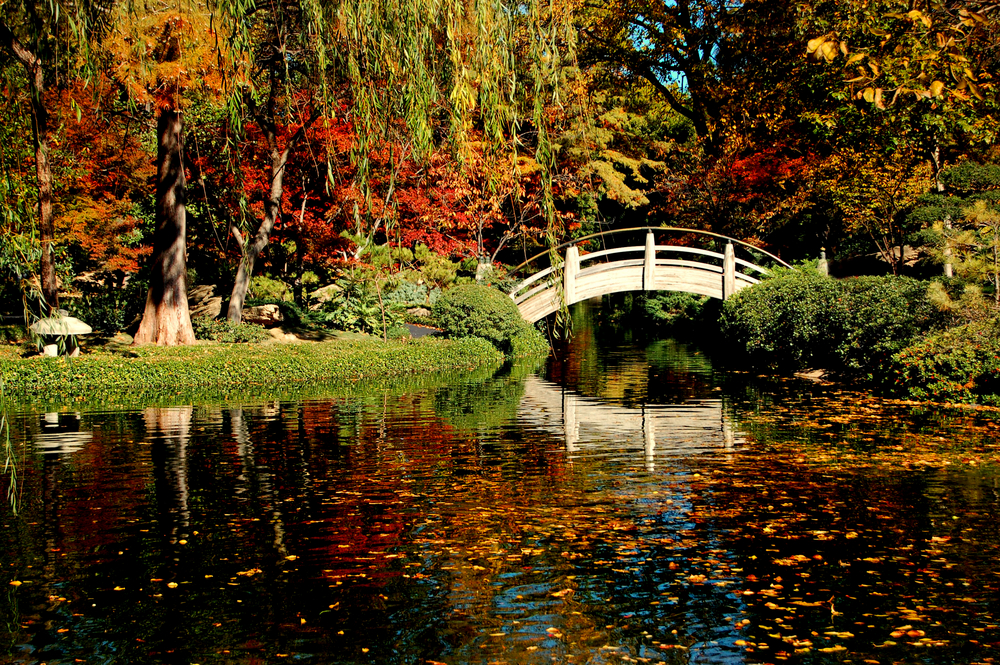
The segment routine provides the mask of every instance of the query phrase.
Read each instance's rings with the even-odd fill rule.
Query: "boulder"
[[[321,303],[326,302],[334,298],[338,293],[342,291],[342,288],[336,284],[332,284],[313,290],[309,295],[310,299],[316,300]]]
[[[189,287],[187,292],[189,307],[196,305],[209,299],[215,295],[216,287],[215,285],[207,284],[200,284]]]
[[[407,314],[417,317],[430,317],[432,312],[429,309],[421,307],[414,307],[406,310]]]
[[[189,305],[191,319],[200,316],[205,316],[212,319],[219,317],[222,311],[222,306],[223,298],[220,296],[214,296],[201,301],[193,305]]]
[[[267,304],[252,307],[248,307],[243,310],[243,322],[247,323],[260,325],[266,328],[271,328],[280,325],[283,320],[283,316],[278,305],[274,304]]]

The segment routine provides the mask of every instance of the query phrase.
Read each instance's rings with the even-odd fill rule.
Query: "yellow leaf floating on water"
[[[22,582],[17,580],[14,580],[9,583],[9,584],[13,586],[19,586],[23,583]]]

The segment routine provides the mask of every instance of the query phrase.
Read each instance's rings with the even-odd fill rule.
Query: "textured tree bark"
[[[264,203],[264,217],[252,241],[244,245],[244,251],[238,269],[227,312],[228,320],[235,323],[241,322],[245,299],[256,259],[268,244],[270,235],[280,214],[284,171],[291,145],[287,146],[285,150],[279,152],[275,144],[270,142],[276,137],[269,133],[269,142],[272,146],[271,151],[271,185],[268,197]]]
[[[54,234],[51,169],[48,160],[47,111],[43,103],[44,83],[44,72],[41,59],[19,41],[5,24],[0,21],[0,46],[12,54],[26,70],[30,90],[36,173],[39,195],[39,235],[41,246],[39,277],[45,313],[51,313],[58,309],[58,289],[52,252]]]
[[[245,300],[256,259],[268,245],[270,236],[281,213],[281,205],[283,194],[283,178],[290,153],[311,125],[320,115],[315,111],[311,116],[288,140],[283,150],[278,148],[277,128],[271,119],[258,118],[258,123],[267,138],[271,160],[271,184],[268,197],[264,202],[264,217],[252,241],[243,245],[243,255],[239,265],[227,312],[227,319],[235,324],[241,322]]]
[[[185,178],[183,160],[182,119],[178,109],[166,109],[160,112],[158,124],[157,182],[153,263],[150,279],[150,285],[143,317],[133,344],[153,344],[165,346],[191,344],[195,342],[187,301],[186,284],[186,235]]]

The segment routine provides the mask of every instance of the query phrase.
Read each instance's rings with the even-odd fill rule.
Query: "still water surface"
[[[1000,659],[1000,526],[992,417],[892,405],[838,390],[791,382],[766,384],[746,375],[719,373],[697,349],[671,340],[642,341],[600,332],[578,321],[576,339],[541,371],[505,370],[490,378],[453,377],[445,387],[304,400],[17,415],[11,430],[24,452],[22,513],[1,512],[0,662],[23,663],[657,663],[977,663]]]

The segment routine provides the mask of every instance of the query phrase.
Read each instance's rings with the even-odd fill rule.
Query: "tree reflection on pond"
[[[88,439],[56,456],[39,437],[39,413],[14,417],[11,436],[32,447],[22,471],[25,499],[20,517],[3,512],[0,553],[8,591],[0,606],[3,661],[135,663],[356,663],[747,662],[987,662],[1000,640],[997,625],[998,494],[992,419],[974,413],[929,411],[825,388],[714,373],[706,357],[675,341],[598,347],[581,327],[573,351],[541,376],[519,370],[412,390],[354,390],[321,398],[80,411],[78,429]]]

